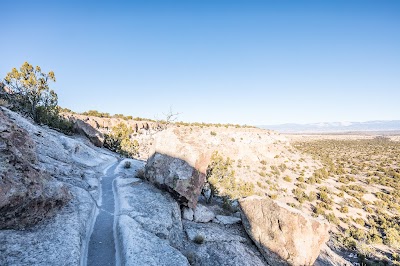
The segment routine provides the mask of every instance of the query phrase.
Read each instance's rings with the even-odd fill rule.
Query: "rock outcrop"
[[[52,215],[54,211],[65,205],[70,199],[70,195],[65,185],[59,182],[40,170],[34,148],[36,146],[27,131],[19,127],[0,109],[0,229],[18,229],[30,226]]]
[[[107,117],[99,117],[67,113],[61,113],[66,118],[74,121],[79,119],[83,121],[91,126],[96,129],[100,131],[106,132],[110,130],[114,127],[121,123],[122,123],[130,127],[136,132],[143,131],[141,132],[148,131],[156,131],[161,129],[165,127],[165,125],[158,123],[154,121],[147,121],[145,120],[141,121],[137,121],[133,119],[126,119],[114,117],[109,118]]]
[[[305,265],[313,265],[319,254],[322,246],[329,240],[329,223],[315,219],[282,203],[276,202],[269,198],[254,196],[239,200],[239,203],[243,213],[242,221],[246,230],[270,265],[292,265],[296,266]]]
[[[89,124],[79,119],[75,119],[77,120],[74,120],[74,129],[77,133],[82,134],[88,138],[94,145],[98,147],[102,147],[104,143],[104,135]]]
[[[118,196],[119,213],[117,223],[117,238],[122,265],[189,265],[187,259],[178,249],[182,244],[183,235],[181,217],[179,205],[172,198],[168,193],[159,190],[150,184],[140,179],[134,178],[124,178],[118,177],[116,184],[116,189]],[[132,168],[138,167],[139,163],[135,163]]]
[[[182,219],[179,206],[169,193],[158,189],[147,182],[133,177],[132,171],[140,171],[144,165],[138,161],[132,161],[132,166],[129,170],[121,168],[116,184],[116,191],[118,196],[117,211],[117,240],[119,248],[119,256],[123,265],[188,265],[201,266],[224,265],[251,265],[264,266],[265,262],[262,256],[240,225],[225,225],[214,223],[199,223]],[[188,212],[189,218],[193,218],[193,210],[184,207],[182,212]],[[197,238],[203,239],[202,244]]]
[[[268,199],[253,197],[241,200],[240,205],[245,215],[242,219],[248,234],[240,224],[242,220],[210,206],[197,205],[197,199],[204,181],[204,173],[207,166],[209,155],[215,147],[214,143],[205,150],[187,145],[188,141],[165,139],[165,143],[147,164],[145,174],[147,179],[170,193],[158,189],[146,181],[132,177],[144,168],[144,162],[132,160],[130,169],[124,169],[124,161],[119,164],[116,171],[120,171],[115,183],[115,194],[117,198],[115,223],[117,247],[121,264],[126,265],[258,265],[298,265],[311,265],[322,247],[324,256],[320,256],[319,265],[342,265],[328,263],[342,263],[323,246],[328,237],[326,224],[306,216],[289,207],[280,205]],[[68,137],[50,129],[38,126],[10,111],[4,112],[0,106],[0,222],[5,228],[17,228],[21,225],[29,225],[48,217],[58,208],[68,202],[54,217],[27,230],[0,230],[0,265],[58,265],[62,262],[66,265],[84,264],[82,244],[88,240],[100,191],[99,177],[106,166],[117,160],[104,149],[94,147],[86,138],[79,136]],[[187,220],[182,221],[180,205],[172,196],[186,206],[181,210]],[[156,137],[158,143],[163,142],[164,134]],[[172,152],[165,156],[167,150]]]
[[[144,230],[138,222],[126,215],[121,215],[118,220],[117,228],[118,232],[118,237],[124,242],[121,246],[121,259],[122,265],[130,266],[141,265],[158,266],[165,265],[190,266],[185,256],[166,242],[150,232]]]
[[[169,191],[172,195],[180,204],[185,205],[191,208],[195,208],[202,188],[205,182],[205,174],[201,172],[184,160],[156,152],[148,160],[145,169],[145,178],[160,188]]]
[[[78,136],[66,136],[54,130],[39,126],[18,114],[0,106],[0,207],[0,220],[4,221],[7,216],[2,214],[10,209],[4,208],[4,204],[9,204],[9,199],[16,201],[20,199],[17,194],[25,196],[22,205],[16,210],[14,220],[19,226],[6,226],[17,229],[25,223],[27,225],[45,218],[46,220],[38,223],[27,230],[0,230],[0,265],[81,265],[85,254],[84,245],[89,239],[95,213],[96,203],[100,194],[100,186],[99,179],[103,174],[103,169],[115,161],[114,155],[103,149],[95,147],[86,138]],[[67,196],[71,195],[71,200],[63,207],[56,211],[59,206],[52,205],[56,199],[63,199],[65,186],[69,190]],[[15,191],[8,191],[9,186],[14,186]],[[39,202],[42,198],[47,202]],[[17,197],[10,198],[13,194]],[[8,141],[13,139],[12,144]],[[4,135],[7,141],[3,139]]]

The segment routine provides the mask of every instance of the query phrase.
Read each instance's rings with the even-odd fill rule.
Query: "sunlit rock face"
[[[265,197],[252,196],[239,201],[243,214],[242,220],[246,231],[253,240],[267,261],[272,265],[313,265],[319,254],[322,246],[329,240],[329,225],[327,222],[315,219],[301,212],[286,205]]]
[[[89,124],[84,122],[84,121],[78,119],[74,121],[74,129],[76,132],[81,134],[87,137],[94,145],[98,147],[102,147],[104,143],[104,135]]]

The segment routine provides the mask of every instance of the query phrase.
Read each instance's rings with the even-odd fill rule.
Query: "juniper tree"
[[[42,113],[48,114],[57,111],[57,106],[58,98],[56,93],[49,86],[48,82],[51,81],[56,82],[55,76],[53,71],[46,73],[43,72],[39,66],[34,67],[26,61],[19,69],[14,68],[5,76],[4,83],[8,90],[8,92],[12,97],[35,121],[39,121],[39,114]]]

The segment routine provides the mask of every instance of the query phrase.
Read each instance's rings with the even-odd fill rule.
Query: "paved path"
[[[102,179],[101,183],[102,189],[102,204],[100,207],[99,213],[96,220],[90,240],[88,250],[87,265],[91,266],[116,265],[116,259],[115,254],[116,254],[113,230],[114,218],[114,204],[113,181],[116,176],[113,172],[118,165],[119,161],[108,169],[106,175]]]

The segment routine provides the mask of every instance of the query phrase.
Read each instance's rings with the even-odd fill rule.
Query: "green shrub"
[[[270,198],[274,200],[276,200],[278,196],[277,194],[272,194],[268,196],[270,197]]]
[[[383,242],[381,235],[382,234],[378,231],[376,227],[371,227],[369,231],[368,241],[369,243],[378,244],[382,244]]]
[[[292,180],[287,174],[283,179],[287,182],[292,182]]]
[[[349,210],[347,206],[343,206],[338,210],[342,213],[348,213]]]
[[[278,167],[281,172],[284,172],[287,168],[286,164],[283,163],[278,166]]]
[[[302,189],[306,189],[307,188],[306,184],[302,183],[298,183],[295,185]]]
[[[111,129],[111,133],[105,135],[104,146],[109,149],[116,152],[128,157],[132,157],[137,155],[139,150],[139,144],[137,140],[131,141],[130,136],[133,132],[132,128],[128,127],[125,123],[120,123]]]
[[[306,183],[309,184],[313,185],[317,182],[315,177],[313,176],[312,176],[306,180]]]
[[[203,244],[205,240],[204,236],[200,235],[196,235],[194,239],[194,242],[197,244]]]
[[[68,135],[72,135],[73,131],[73,123],[70,121],[59,115],[59,107],[56,108],[50,111],[49,109],[38,107],[36,117],[37,115],[37,120],[36,122],[47,125],[49,127]]]
[[[262,171],[258,173],[260,174],[259,175],[262,177],[266,177],[266,173]]]
[[[350,182],[345,176],[340,176],[338,180],[338,181],[342,183],[347,184]]]
[[[88,110],[90,111],[83,112],[82,115],[91,116],[103,118],[109,118],[112,116],[108,113],[103,113],[99,112],[96,110]]]
[[[318,198],[318,199],[327,204],[332,204],[333,201],[332,200],[327,193],[328,192],[322,191],[320,193],[319,191]]]
[[[232,198],[246,197],[250,196],[254,194],[254,184],[250,182],[236,181],[237,183],[237,190],[235,194],[231,194]]]
[[[358,224],[362,226],[364,226],[365,225],[365,221],[361,218],[356,218],[354,221]]]
[[[48,82],[52,81],[56,82],[54,72],[43,73],[39,66],[34,67],[27,62],[25,62],[18,71],[15,67],[8,73],[4,80],[4,84],[0,83],[0,100],[5,104],[10,105],[13,110],[29,116],[34,119],[34,121],[40,124],[44,124],[54,129],[70,135],[73,131],[73,123],[59,115],[61,110],[63,109],[58,106],[58,97],[54,90],[50,89]],[[4,85],[7,85],[8,91],[3,90]]]
[[[329,214],[325,214],[325,218],[331,223],[333,223],[337,225],[340,223],[339,219],[333,214],[335,213],[327,213]]]
[[[362,229],[351,226],[345,231],[345,235],[349,236],[354,239],[360,241],[367,241],[368,237],[367,233]]]
[[[308,196],[308,201],[312,202],[316,200],[317,199],[317,195],[316,192],[312,191],[311,191]]]
[[[383,242],[387,245],[394,248],[400,248],[400,234],[398,229],[392,228],[388,228],[384,230],[384,232],[385,236]]]
[[[226,196],[231,199],[235,199],[249,196],[254,194],[254,184],[250,182],[241,181],[236,179],[234,170],[232,170],[232,161],[229,157],[225,159],[216,151],[211,155],[211,160],[206,172],[206,178],[211,187],[212,195]]]
[[[322,207],[317,205],[317,207],[316,205],[313,209],[313,212],[316,216],[321,215],[325,215],[324,207],[323,209]]]
[[[317,206],[323,208],[327,210],[332,210],[332,206],[330,204],[323,202],[317,202]]]
[[[129,161],[125,161],[124,166],[124,168],[128,169],[131,168],[131,162]]]
[[[279,170],[275,165],[271,165],[270,167],[272,171],[272,174],[278,176],[280,175],[280,171]]]
[[[4,79],[4,83],[7,87],[9,91],[7,97],[17,105],[18,110],[28,115],[37,122],[41,119],[38,112],[40,110],[41,114],[55,114],[57,110],[58,97],[54,90],[50,89],[48,82],[52,81],[56,81],[55,76],[53,71],[44,74],[39,66],[34,67],[27,62],[25,62],[19,69],[13,68],[11,72],[8,73]]]
[[[294,195],[299,202],[299,203],[303,203],[307,200],[307,196],[303,190],[299,188],[296,188],[292,190],[293,195]]]

